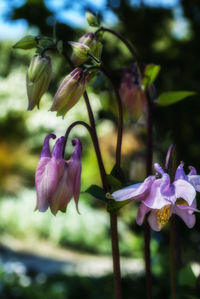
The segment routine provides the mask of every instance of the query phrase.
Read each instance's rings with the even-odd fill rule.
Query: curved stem
[[[95,33],[97,35],[99,31],[107,32],[115,36],[120,40],[123,42],[123,43],[127,48],[135,60],[137,64],[138,70],[138,71],[142,78],[142,73],[143,73],[141,64],[140,64],[138,56],[136,51],[132,45],[121,35],[115,31],[109,28],[102,27],[98,29]]]
[[[176,299],[176,293],[175,278],[176,274],[175,276],[175,222],[174,224],[175,220],[174,216],[173,214],[170,220],[170,283],[171,299]]]
[[[108,32],[112,34],[113,35],[114,35],[124,43],[129,50],[132,55],[135,59],[137,62],[138,60],[137,54],[136,52],[132,45],[122,36],[120,34],[109,28],[102,27],[100,28],[95,32],[96,36],[100,31]]]

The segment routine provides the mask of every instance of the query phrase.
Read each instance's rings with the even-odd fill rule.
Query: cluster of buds
[[[39,162],[36,171],[35,179],[37,196],[37,200],[36,211],[38,208],[39,211],[44,212],[50,207],[51,211],[55,216],[59,210],[65,212],[67,206],[70,200],[74,197],[75,203],[78,212],[78,202],[80,191],[81,163],[82,146],[80,141],[77,139],[73,139],[72,143],[75,147],[74,151],[71,157],[68,161],[65,161],[63,156],[65,143],[65,139],[63,136],[58,139],[55,144],[53,148],[52,154],[51,154],[49,145],[49,141],[52,137],[54,139],[57,137],[53,134],[50,134],[45,138]]]
[[[27,73],[26,80],[26,84],[28,99],[29,101],[28,110],[32,110],[36,105],[39,107],[39,103],[42,96],[47,90],[51,79],[51,62],[50,57],[46,56],[37,55],[32,58],[32,59],[29,67]]]
[[[57,115],[61,115],[64,117],[68,110],[72,108],[78,101],[84,92],[89,78],[89,73],[84,71],[80,68],[75,68],[70,74],[65,77],[58,89],[54,97],[54,101],[52,106],[50,110],[53,111],[57,111]]]
[[[131,66],[123,70],[123,72],[120,86],[120,90],[119,90],[122,101],[129,114],[136,120],[139,118],[146,106],[146,99],[144,90],[142,89],[141,80],[136,64],[132,64]]]

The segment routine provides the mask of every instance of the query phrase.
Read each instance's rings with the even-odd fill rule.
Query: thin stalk
[[[146,91],[147,105],[147,113],[148,111],[147,120],[147,142],[146,149],[147,147],[146,162],[146,175],[148,176],[152,174],[152,166],[153,152],[152,135],[152,131],[153,119],[152,115],[153,113],[153,109],[151,99],[148,90]],[[151,263],[151,256],[150,243],[151,239],[150,232],[150,227],[147,221],[147,219],[145,219],[144,232],[145,250],[144,255],[145,253],[145,259],[146,279],[146,298],[148,299],[152,299],[152,284]]]
[[[176,287],[175,280],[176,276],[175,271],[175,227],[174,222],[175,220],[174,215],[172,215],[170,221],[170,283],[171,299],[176,299]]]
[[[112,251],[113,263],[114,281],[114,285],[115,299],[122,299],[121,284],[120,262],[119,248],[118,241],[117,219],[117,218],[116,214],[110,213],[110,219],[111,235]],[[90,122],[90,126],[92,131],[93,144],[94,144],[96,154],[98,161],[100,172],[102,183],[105,193],[109,192],[109,187],[106,180],[106,173],[102,158],[96,130],[96,127],[93,113],[87,92],[85,91],[83,96],[84,96]],[[74,66],[71,60],[68,56],[64,50],[63,53],[62,53],[69,64],[73,69]]]

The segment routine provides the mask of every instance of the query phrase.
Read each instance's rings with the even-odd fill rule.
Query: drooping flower
[[[65,138],[61,137],[57,140],[53,148],[52,154],[51,154],[49,145],[49,141],[52,137],[54,139],[57,137],[53,134],[50,134],[45,138],[39,162],[36,171],[35,179],[37,196],[37,202],[36,209],[42,212],[46,211],[50,206],[51,212],[55,215],[59,210],[64,211],[66,208],[70,200],[74,197],[75,203],[78,211],[78,202],[80,191],[81,162],[81,158],[82,148],[81,142],[77,139],[73,139],[72,143],[75,147],[73,154],[69,160],[65,161],[63,157],[63,149],[65,142]]]
[[[85,90],[88,79],[88,73],[83,71],[81,68],[76,68],[68,75],[65,78],[62,82],[57,91],[54,97],[54,101],[50,110],[53,111],[57,111],[57,115],[61,115],[64,117],[68,110],[72,108],[78,101],[84,92]]]
[[[97,39],[95,34],[91,32],[84,34],[79,40],[78,42],[70,42],[68,43],[72,46],[74,51],[73,52],[71,58],[72,61],[75,66],[78,66],[82,64],[88,60],[89,58],[88,54],[90,54],[94,55],[97,43]]]
[[[32,58],[29,68],[27,72],[26,80],[26,84],[28,99],[29,101],[28,110],[32,110],[36,105],[39,107],[39,103],[41,98],[46,91],[47,91],[51,78],[52,71],[51,66],[51,62],[50,57],[47,56],[43,57],[39,55],[37,55]]]
[[[127,111],[133,118],[137,120],[141,115],[146,106],[146,99],[144,90],[142,89],[141,82],[141,78],[138,72],[137,67],[134,63],[131,66],[123,70],[123,72],[120,86],[120,90],[119,90],[122,101]]]
[[[131,199],[141,202],[138,212],[136,221],[140,226],[143,222],[146,214],[149,212],[148,221],[152,229],[159,231],[168,221],[172,214],[178,214],[189,228],[193,227],[195,223],[195,217],[194,212],[199,212],[196,208],[196,193],[195,189],[198,190],[200,182],[200,176],[193,178],[195,170],[193,167],[188,177],[184,172],[182,163],[177,169],[174,181],[172,184],[170,181],[170,177],[161,167],[157,162],[154,165],[155,170],[161,175],[161,179],[157,177],[158,175],[147,177],[143,183],[135,184],[117,191],[112,194],[113,198],[117,201],[121,201]]]

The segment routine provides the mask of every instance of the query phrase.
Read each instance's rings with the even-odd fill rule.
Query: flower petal
[[[144,204],[151,209],[160,209],[166,205],[169,205],[170,203],[170,201],[163,196],[160,191],[160,187],[163,181],[162,179],[158,179],[153,182],[150,192],[143,201]]]
[[[192,184],[196,191],[200,192],[200,175],[188,175],[188,179],[190,184]]]
[[[59,138],[56,142],[53,148],[52,154],[52,158],[53,157],[56,159],[63,159],[63,149],[65,141],[65,140],[64,136],[63,136]]]
[[[50,134],[46,136],[44,141],[42,150],[40,155],[40,159],[42,157],[51,157],[50,149],[49,145],[49,141],[51,138],[55,139],[56,137],[56,135],[52,134]]]
[[[197,175],[197,171],[196,171],[195,167],[191,166],[189,166],[190,171],[188,175],[188,176],[193,175]]]
[[[179,216],[185,223],[189,228],[191,228],[195,225],[196,219],[195,214],[194,216],[193,212],[200,212],[196,209],[183,205],[178,205],[173,207],[173,213]]]
[[[190,207],[195,198],[196,194],[194,187],[188,182],[184,180],[180,179],[179,179],[173,183],[175,187],[175,195],[177,199],[181,198],[185,200],[188,204]]]
[[[142,224],[144,220],[145,216],[151,209],[147,207],[142,203],[141,203],[138,210],[136,221],[138,225],[142,225]]]
[[[119,201],[123,201],[129,199],[133,199],[139,201],[143,199],[150,190],[152,184],[155,180],[155,176],[148,176],[143,183],[134,184],[132,185],[119,190],[112,193],[114,200]]]
[[[148,217],[148,221],[151,228],[155,231],[160,231],[162,227],[163,226],[158,225],[156,213],[156,210],[152,210],[149,216]]]
[[[176,171],[174,182],[175,181],[179,179],[185,180],[188,181],[187,175],[185,173],[183,169],[184,163],[181,163],[178,167]]]

